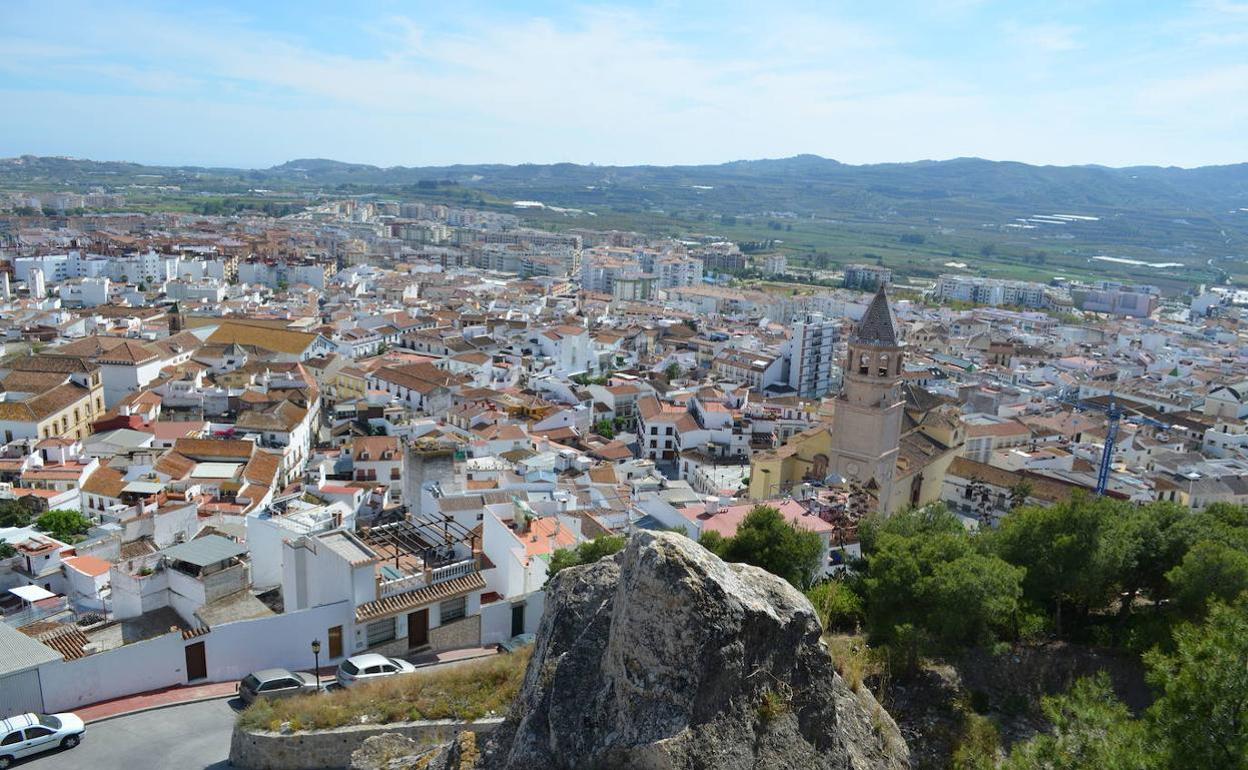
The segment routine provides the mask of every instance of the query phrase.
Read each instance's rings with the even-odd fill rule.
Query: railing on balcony
[[[3,622],[14,628],[20,628],[69,610],[69,601],[67,597],[56,597],[58,598],[45,600],[3,617]]]
[[[469,558],[431,569],[427,568],[419,573],[386,580],[379,579],[377,583],[378,598],[383,598],[413,591],[468,575],[477,570],[477,562],[475,558]]]
[[[378,597],[383,598],[421,589],[428,585],[424,572],[389,580],[378,581]]]
[[[439,583],[451,580],[471,574],[476,568],[476,564],[475,560],[470,558],[457,562],[433,569],[431,576],[431,584]]]

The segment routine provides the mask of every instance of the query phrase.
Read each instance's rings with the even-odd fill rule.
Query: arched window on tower
[[[869,374],[869,356],[865,353],[860,354],[859,367],[859,374],[865,375]]]
[[[886,377],[890,375],[889,366],[889,357],[886,353],[880,355],[879,359],[878,374],[879,377]]]

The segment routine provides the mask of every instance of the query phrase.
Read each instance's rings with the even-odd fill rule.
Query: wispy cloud
[[[1183,162],[1237,150],[1234,109],[1179,158],[1173,139],[1183,126],[1182,110],[1204,110],[1226,98],[1238,98],[1236,65],[1204,56],[1202,46],[1235,58],[1240,2],[1209,3],[1184,16],[1166,19],[1182,34],[1147,37],[1147,24],[1128,29],[1122,40],[1107,36],[1101,21],[1062,6],[1043,19],[1013,17],[1011,6],[974,0],[945,0],[939,7],[916,1],[913,17],[883,9],[734,5],[729,1],[703,13],[659,7],[588,6],[530,14],[505,5],[498,14],[474,7],[443,15],[394,3],[378,16],[348,15],[342,25],[327,29],[276,22],[262,3],[248,14],[130,4],[65,6],[35,3],[0,5],[0,85],[23,109],[0,136],[0,152],[38,151],[84,154],[80,147],[115,147],[107,155],[136,151],[134,159],[265,164],[302,154],[389,164],[480,161],[698,162],[815,152],[855,162],[974,154],[1046,162]],[[92,114],[90,136],[63,128],[67,115]],[[178,115],[178,132],[167,131],[169,115]],[[1219,44],[1200,39],[1215,33],[1225,37]]]

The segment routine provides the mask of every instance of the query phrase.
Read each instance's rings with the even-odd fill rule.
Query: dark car
[[[299,672],[293,672],[283,669],[267,669],[250,674],[239,683],[238,692],[243,703],[249,705],[258,699],[276,698],[316,692],[319,688],[314,674]]]

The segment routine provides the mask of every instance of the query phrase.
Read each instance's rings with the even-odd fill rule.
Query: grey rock
[[[835,671],[815,613],[805,597],[781,579],[751,566],[727,564],[681,534],[644,532],[633,536],[626,549],[611,559],[561,572],[548,587],[546,610],[522,690],[505,723],[489,739],[480,766],[489,770],[544,768],[633,768],[659,770],[805,768],[834,770],[901,770],[909,767],[908,750],[892,719],[864,687],[855,693]]]
[[[433,747],[419,743],[396,733],[388,733],[368,738],[351,756],[350,770],[459,770],[464,767],[472,767],[478,756],[476,738],[473,732],[462,732],[448,743]]]

